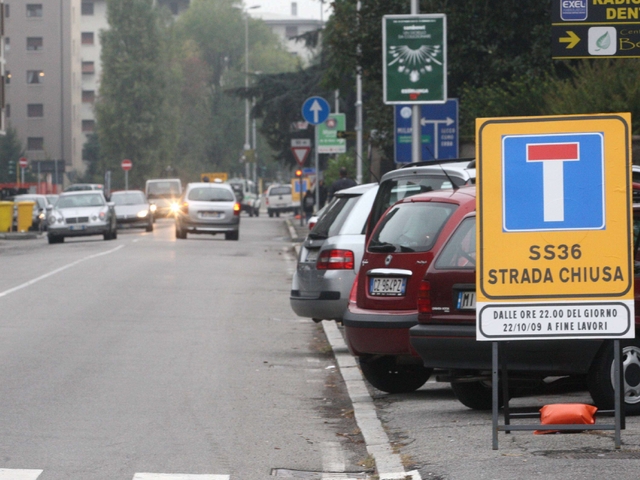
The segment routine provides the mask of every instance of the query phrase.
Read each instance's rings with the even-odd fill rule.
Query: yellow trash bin
[[[14,205],[13,202],[7,201],[0,201],[0,232],[10,232],[12,227],[13,217],[13,209]]]
[[[35,202],[33,201],[17,201],[18,208],[17,217],[17,232],[24,232],[28,231],[31,227],[33,223],[33,213]]]

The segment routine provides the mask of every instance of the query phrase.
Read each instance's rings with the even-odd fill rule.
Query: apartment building
[[[81,0],[4,0],[5,42],[4,41],[6,109],[7,124],[15,128],[26,150],[28,160],[63,160],[68,176],[83,172],[80,112],[81,102],[81,71],[80,30]]]

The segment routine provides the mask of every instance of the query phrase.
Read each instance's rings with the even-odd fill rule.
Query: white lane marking
[[[380,480],[402,479],[421,480],[421,476],[417,470],[405,472],[400,456],[394,452],[387,435],[377,415],[376,408],[365,384],[362,375],[355,359],[349,352],[345,342],[335,322],[331,321],[322,321],[322,325],[326,336],[332,348],[353,405],[356,422],[365,440],[367,451],[375,459],[376,467]]]
[[[79,264],[85,261],[95,258],[113,253],[118,250],[125,247],[122,244],[114,249],[88,256],[66,265],[22,284],[5,291],[0,292],[0,298],[10,294],[27,287],[47,278]],[[2,480],[1,476],[0,480]]]
[[[25,469],[6,469],[0,468],[0,480],[35,480],[42,474],[43,470]]]
[[[176,474],[154,473],[136,473],[133,478],[133,480],[230,480],[230,475],[220,475],[198,474]]]

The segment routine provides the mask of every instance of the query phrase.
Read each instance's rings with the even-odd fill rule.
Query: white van
[[[145,193],[150,204],[155,205],[155,210],[154,214],[156,217],[161,216],[165,217],[171,215],[171,205],[178,202],[182,194],[182,185],[180,179],[151,179],[146,181]]]
[[[257,187],[253,181],[240,178],[233,178],[227,181],[233,189],[237,200],[241,206],[241,211],[247,212],[251,217],[255,216],[259,216],[259,212],[261,204],[261,199]]]

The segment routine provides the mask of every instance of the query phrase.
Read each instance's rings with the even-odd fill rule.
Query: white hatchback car
[[[226,240],[239,240],[240,215],[241,207],[235,196],[234,191],[229,184],[218,182],[208,183],[188,183],[180,202],[179,208],[176,213],[175,224],[176,239],[187,239],[187,233],[198,234],[224,234]]]
[[[296,271],[293,278],[290,296],[290,304],[294,312],[301,317],[310,317],[316,322],[324,319],[341,321],[343,313],[347,307],[349,294],[360,265],[364,250],[366,222],[379,186],[374,183],[349,188],[337,192],[307,236],[301,247]]]

